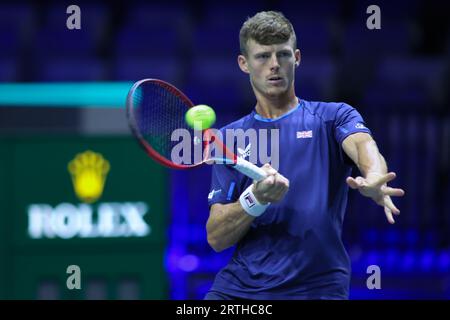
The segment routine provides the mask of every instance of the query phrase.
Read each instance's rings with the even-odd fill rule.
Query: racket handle
[[[234,166],[235,169],[247,176],[257,181],[263,180],[267,175],[266,172],[252,163],[240,157],[237,157],[237,160],[235,165]]]

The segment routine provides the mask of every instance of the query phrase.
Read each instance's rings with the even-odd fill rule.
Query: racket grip
[[[266,172],[252,163],[240,157],[237,157],[237,160],[235,165],[234,166],[235,169],[247,176],[257,181],[263,180],[267,175]]]

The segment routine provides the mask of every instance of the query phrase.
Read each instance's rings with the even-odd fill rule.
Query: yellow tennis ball
[[[214,110],[210,106],[206,105],[196,105],[188,110],[185,115],[185,120],[189,127],[199,130],[204,130],[211,127],[216,121],[216,116]]]

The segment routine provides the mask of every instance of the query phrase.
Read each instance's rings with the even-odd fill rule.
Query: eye
[[[267,59],[271,56],[268,54],[261,54],[257,56],[257,59]]]
[[[286,51],[285,52],[281,52],[279,53],[279,57],[284,57],[282,58],[289,57],[291,56],[291,53]]]

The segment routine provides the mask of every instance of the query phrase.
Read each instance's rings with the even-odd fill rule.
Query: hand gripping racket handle
[[[240,157],[237,157],[237,160],[235,166],[234,164],[234,169],[235,169],[247,176],[257,181],[263,180],[267,175],[266,172],[252,163]]]

